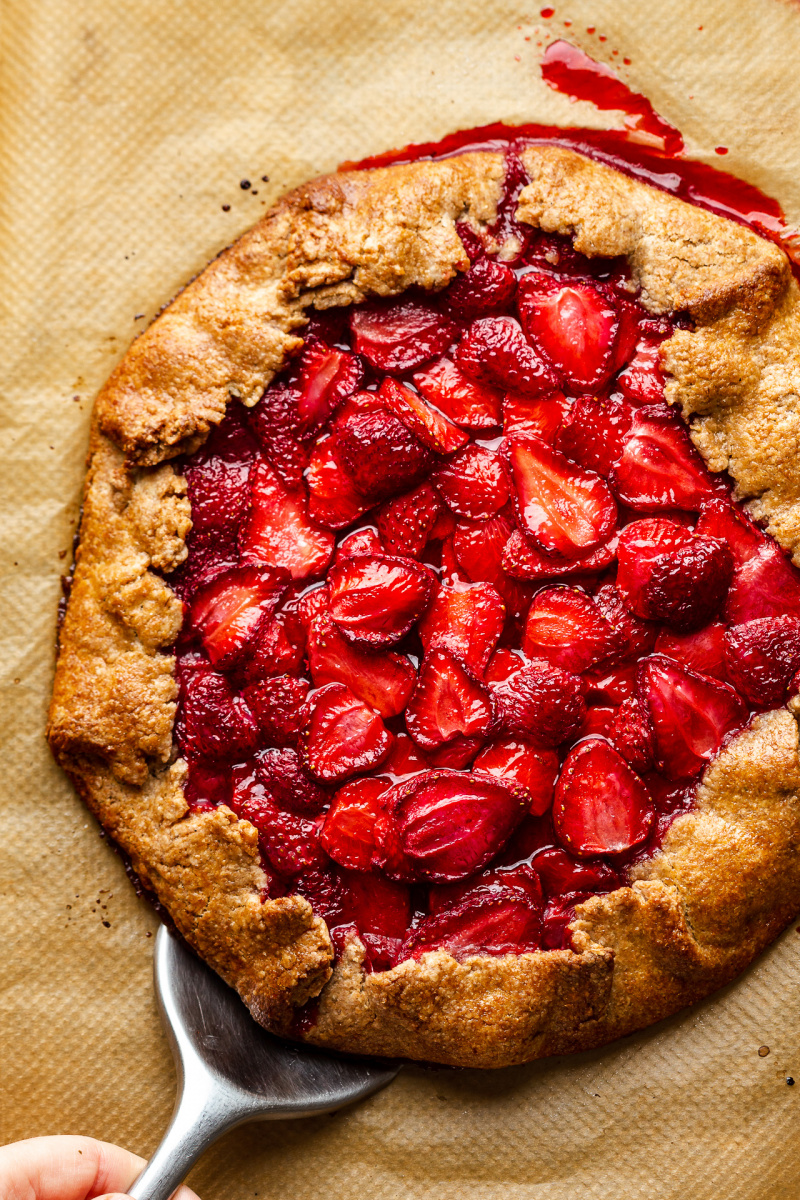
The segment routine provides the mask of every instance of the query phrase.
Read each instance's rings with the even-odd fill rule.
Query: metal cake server
[[[257,1024],[239,997],[172,932],[162,925],[157,934],[154,959],[155,990],[178,1072],[178,1089],[172,1120],[157,1150],[128,1191],[133,1200],[168,1200],[204,1151],[223,1133],[247,1121],[286,1119],[325,1113],[367,1097],[388,1084],[396,1076],[399,1066],[337,1057],[309,1047],[296,1046],[273,1037]]]

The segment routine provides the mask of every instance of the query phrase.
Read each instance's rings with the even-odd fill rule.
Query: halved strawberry
[[[346,558],[356,557],[366,554],[383,554],[385,549],[378,531],[372,526],[364,526],[346,535],[338,545],[335,552],[334,563]]]
[[[328,925],[332,940],[337,946],[336,933],[348,914],[347,890],[343,881],[341,869],[327,860],[323,866],[311,867],[293,882],[292,891],[306,898],[312,906],[314,913],[322,917]]]
[[[433,533],[438,519],[443,509],[441,500],[427,481],[414,490],[392,499],[382,507],[378,514],[378,527],[386,552],[391,555],[402,555],[417,558],[421,555]]]
[[[275,616],[267,619],[259,625],[254,639],[243,656],[235,664],[237,677],[244,683],[251,683],[277,676],[300,674],[305,645],[305,633],[294,628],[294,622],[283,609]]]
[[[527,660],[520,651],[516,651],[506,648],[499,648],[492,656],[484,673],[484,678],[487,683],[497,683],[504,682],[523,669],[527,664]]]
[[[289,490],[298,490],[302,485],[303,475],[308,463],[308,451],[299,439],[301,423],[298,407],[299,393],[297,389],[279,381],[269,386],[258,403],[248,414],[249,424],[273,467]]]
[[[577,589],[560,586],[545,589],[536,594],[528,614],[522,648],[529,658],[544,659],[577,675],[619,651],[623,641],[589,595]]]
[[[480,752],[474,763],[473,770],[508,780],[518,784],[525,789],[529,799],[529,812],[535,815],[542,815],[551,807],[555,783],[559,770],[559,760],[555,752],[526,739],[514,738],[493,742]]]
[[[725,662],[725,626],[719,622],[713,622],[698,630],[688,633],[679,633],[672,630],[661,630],[655,642],[655,652],[660,655],[665,655],[701,674],[729,682]],[[649,649],[642,652],[649,653]]]
[[[534,952],[540,948],[542,910],[517,890],[497,888],[484,893],[479,891],[451,909],[424,919],[409,934],[398,955],[398,962],[408,958],[419,959],[423,954],[436,950],[445,951],[459,961],[471,956],[483,954],[494,955]]]
[[[517,288],[517,280],[514,272],[509,266],[486,257],[481,257],[471,265],[467,272],[457,277],[442,295],[443,307],[458,320],[468,321],[502,311],[511,305]]]
[[[337,434],[321,439],[313,448],[306,473],[306,479],[309,491],[308,511],[311,519],[319,525],[335,530],[349,525],[366,511],[371,503],[355,487],[350,475],[345,471],[342,461]]]
[[[296,368],[298,393],[297,408],[302,431],[316,430],[326,423],[344,399],[357,390],[363,376],[362,365],[355,355],[328,345],[311,335],[306,340]]]
[[[433,751],[461,736],[484,738],[492,723],[492,708],[489,692],[464,663],[446,650],[433,650],[425,656],[414,691],[407,705],[405,717],[408,732],[423,750]]]
[[[453,534],[453,551],[458,564],[473,582],[487,581],[496,586],[503,575],[501,562],[503,550],[514,528],[506,511],[488,520],[482,522],[458,521]]]
[[[774,544],[768,536],[742,511],[722,497],[716,497],[703,503],[696,525],[696,532],[701,535],[713,537],[723,541],[728,545],[737,566],[741,566],[765,548]]]
[[[329,591],[326,583],[313,585],[302,591],[284,605],[284,610],[289,609],[289,623],[295,636],[298,641],[302,639],[304,645],[307,637],[310,624],[314,617],[329,614]]]
[[[460,657],[477,675],[482,675],[491,654],[502,632],[505,618],[505,607],[496,589],[489,584],[456,583],[440,587],[419,627],[419,634],[426,652],[445,649]]]
[[[645,785],[620,754],[603,738],[589,738],[574,747],[567,756],[556,789],[553,813],[555,831],[560,841],[571,853],[581,856],[621,854],[644,842],[652,829],[655,817],[651,797]]]
[[[226,767],[215,764],[210,765],[199,761],[189,761],[187,778],[183,786],[185,800],[192,811],[210,811],[222,804],[230,806],[232,782],[230,772]]]
[[[411,737],[405,732],[400,732],[395,735],[394,742],[389,754],[382,764],[382,773],[390,777],[395,782],[417,774],[421,771],[429,769],[431,764],[427,756],[423,754]]]
[[[519,323],[511,316],[484,317],[472,323],[457,347],[455,358],[459,368],[478,383],[535,397],[558,388],[561,383],[555,371],[537,352],[526,338]]]
[[[733,578],[722,613],[723,619],[730,624],[739,624],[755,619],[785,615],[800,616],[800,574],[777,544],[770,543],[735,570]]]
[[[501,561],[503,569],[512,577],[523,580],[541,581],[575,575],[582,575],[601,571],[611,565],[616,555],[617,537],[613,537],[605,544],[573,558],[540,551],[518,530],[514,530],[503,549]]]
[[[507,733],[527,735],[546,746],[555,746],[571,737],[581,724],[586,711],[580,678],[546,662],[536,661],[528,663],[507,681],[490,685],[496,705],[498,727]]]
[[[444,358],[428,366],[427,370],[413,374],[413,382],[421,394],[455,424],[468,430],[482,430],[497,427],[501,422],[501,394],[493,387],[478,383],[467,377],[450,359]]]
[[[452,453],[467,443],[470,437],[440,413],[431,408],[422,397],[407,386],[387,376],[383,379],[377,394],[386,407],[426,446],[437,453],[445,455]]]
[[[800,667],[800,617],[786,615],[751,620],[728,629],[724,634],[726,667],[730,683],[755,706],[762,707],[782,703],[794,675]]]
[[[258,831],[260,849],[269,862],[280,874],[291,878],[324,868],[328,860],[319,842],[317,821],[281,809],[273,796],[251,767],[236,772],[232,802],[232,807],[239,817],[252,823]]]
[[[587,891],[577,891],[551,898],[545,908],[542,921],[542,949],[547,950],[571,949],[571,936],[569,927],[576,917],[575,907],[593,894]]]
[[[614,394],[607,397],[579,396],[565,417],[555,439],[555,446],[570,459],[587,469],[592,470],[605,478],[622,455],[624,439],[632,424],[634,412],[633,407],[619,395]]]
[[[654,736],[648,712],[637,697],[630,697],[621,704],[611,724],[609,740],[635,771],[641,775],[652,768],[654,752]]]
[[[288,572],[281,568],[244,565],[230,569],[197,590],[192,599],[188,615],[190,626],[199,636],[213,666],[230,667],[252,642],[261,623],[273,613],[286,590],[290,578]]]
[[[509,483],[503,463],[496,453],[471,443],[434,473],[433,482],[450,509],[457,515],[473,519],[487,519],[493,516],[506,504],[509,494]]]
[[[401,640],[427,608],[434,584],[429,572],[412,559],[383,555],[364,555],[332,565],[328,577],[330,615],[348,640],[375,646],[390,646]]]
[[[259,738],[256,722],[245,700],[235,694],[226,676],[202,667],[181,675],[181,701],[179,718],[176,724],[176,738],[183,754],[190,758],[210,761],[231,762],[246,756],[256,748]]]
[[[377,844],[374,863],[392,878],[408,881],[419,880],[446,882],[462,879],[481,869],[501,849],[527,809],[528,799],[523,789],[490,776],[438,768],[396,785],[385,794],[386,816],[376,824]]]
[[[574,858],[561,848],[555,847],[543,850],[533,858],[533,866],[540,878],[545,895],[549,897],[580,891],[607,892],[623,886],[624,880],[620,873],[603,861],[579,860]]]
[[[637,616],[684,630],[696,629],[707,623],[719,610],[725,600],[733,570],[732,557],[726,545],[717,539],[691,533],[683,526],[662,518],[651,518],[630,523],[621,532],[617,549],[618,567],[616,586],[626,606]]]
[[[407,886],[373,873],[352,872],[345,869],[340,872],[346,889],[346,914],[356,923],[361,938],[373,955],[376,948],[375,936],[402,939],[411,921],[410,894]]]
[[[207,442],[194,454],[188,457],[183,469],[191,504],[192,526],[189,536],[192,557],[197,554],[202,545],[222,555],[227,547],[235,553],[238,531],[249,501],[249,473],[256,454],[256,447],[235,406],[230,404],[224,425],[213,429]]]
[[[649,406],[637,410],[625,438],[621,457],[609,474],[610,486],[619,500],[636,510],[653,511],[674,508],[696,511],[715,494],[715,484],[698,452],[691,443],[686,427],[677,413],[662,406]]]
[[[451,768],[455,770],[462,770],[468,768],[484,745],[485,739],[482,735],[470,737],[459,734],[450,741],[445,743],[435,750],[429,750],[426,755],[431,767]]]
[[[519,865],[488,868],[470,878],[453,883],[433,885],[428,889],[428,912],[433,916],[451,909],[466,899],[478,895],[488,898],[497,894],[498,890],[518,892],[540,908],[543,904],[543,894],[541,882],[537,873],[530,865],[524,863]]]
[[[323,782],[335,782],[369,770],[383,761],[389,752],[392,739],[379,715],[355,696],[343,683],[331,683],[322,688],[313,695],[310,702],[310,714],[305,743],[306,762],[311,772]]]
[[[665,379],[660,364],[660,347],[666,334],[653,333],[643,335],[638,343],[635,355],[625,369],[618,375],[615,385],[626,399],[635,406],[651,406],[664,402]]]
[[[617,706],[637,693],[638,664],[636,662],[612,668],[604,664],[593,670],[586,672],[584,678],[586,699],[588,703],[605,705],[610,704]]]
[[[530,272],[522,278],[519,285],[517,303],[525,333],[534,345],[558,371],[572,390],[594,389],[603,386],[616,368],[615,350],[620,324],[617,308],[608,296],[586,282],[569,281],[539,272]]]
[[[503,431],[506,436],[515,433],[533,433],[552,446],[562,422],[571,408],[570,403],[561,392],[553,392],[536,399],[510,392],[505,395],[503,403]]]
[[[454,339],[456,328],[451,321],[427,301],[412,299],[371,300],[352,309],[350,319],[356,351],[380,371],[401,372],[409,371],[442,354]]]
[[[331,858],[344,867],[357,871],[370,871],[375,845],[375,823],[384,810],[382,798],[389,786],[385,780],[378,778],[365,778],[351,781],[338,791],[325,818],[320,834],[320,841]]]
[[[410,661],[404,656],[394,653],[376,653],[349,642],[327,615],[320,615],[312,619],[309,627],[307,648],[309,668],[316,688],[332,682],[344,683],[354,695],[386,718],[398,715],[403,711],[416,683],[416,672]]]
[[[504,440],[503,452],[512,474],[515,487],[515,503],[519,525],[546,551],[568,556],[577,556],[607,541],[613,532],[616,518],[616,505],[608,488],[598,475],[578,467],[534,434],[516,434]]]
[[[356,413],[338,425],[337,433],[337,453],[344,469],[350,477],[357,491],[372,504],[416,484],[428,473],[433,461],[431,451],[396,416],[384,410],[370,413]]]
[[[330,795],[312,779],[305,770],[294,748],[285,747],[280,749],[272,748],[257,754],[255,769],[256,777],[280,807],[303,815],[318,814],[329,804]]]
[[[287,675],[279,675],[272,678],[261,680],[244,688],[242,695],[255,718],[262,736],[269,744],[282,747],[294,745],[309,719],[306,702],[309,686],[307,680]]]
[[[653,623],[642,620],[632,614],[623,601],[618,589],[612,584],[604,584],[594,593],[594,599],[599,609],[620,635],[624,642],[623,657],[637,659],[650,653],[654,646],[658,632],[657,626]]]
[[[719,750],[726,733],[743,726],[747,719],[747,707],[732,688],[718,681],[684,668],[666,657],[655,655],[641,663],[639,678],[639,693],[641,701],[648,708],[655,735],[655,760],[657,769],[674,781],[688,780],[699,774]]]
[[[321,574],[327,569],[333,553],[334,539],[330,532],[320,529],[309,520],[305,496],[288,491],[268,463],[262,460],[254,466],[250,474],[251,506],[240,535],[240,550],[245,561],[253,561],[286,568],[295,579]]]
[[[575,740],[579,741],[589,736],[596,735],[609,739],[611,729],[618,710],[616,706],[597,704],[592,704],[587,710],[584,719],[575,735]]]

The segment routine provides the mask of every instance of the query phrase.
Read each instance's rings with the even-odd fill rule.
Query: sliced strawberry
[[[301,874],[305,876],[310,871],[324,869],[328,860],[319,842],[317,821],[281,809],[273,796],[254,770],[245,767],[235,780],[232,806],[240,819],[249,821],[258,830],[260,850],[278,873],[291,878]]]
[[[697,521],[696,532],[701,535],[713,537],[725,542],[733,555],[737,567],[741,566],[765,548],[774,544],[768,536],[742,511],[734,507],[728,500],[718,497],[704,503]]]
[[[375,391],[357,391],[347,398],[335,414],[331,422],[331,431],[336,431],[354,416],[386,411],[385,407]]]
[[[503,630],[505,615],[505,607],[496,589],[488,584],[456,583],[440,587],[419,627],[419,634],[426,652],[442,649],[447,650],[459,657],[478,675],[482,675],[491,654]]]
[[[528,614],[523,642],[523,650],[529,658],[545,659],[554,665],[577,674],[619,652],[623,641],[589,595],[575,588],[554,587],[541,590],[535,597]]]
[[[618,589],[612,584],[604,584],[594,595],[595,602],[602,613],[617,631],[624,641],[623,657],[637,659],[650,653],[654,646],[658,632],[657,625],[638,618],[631,613],[624,603]]]
[[[648,708],[655,735],[655,760],[657,769],[673,781],[688,780],[699,774],[719,750],[726,734],[743,726],[747,718],[747,708],[732,688],[718,681],[684,668],[667,658],[655,655],[644,661],[640,668],[639,689],[640,699]]]
[[[469,439],[468,435],[445,417],[433,409],[414,390],[386,376],[377,393],[383,403],[425,446],[439,454],[450,454],[466,444]]]
[[[722,613],[723,619],[730,624],[739,624],[755,619],[785,615],[800,616],[800,575],[787,556],[776,543],[771,543],[736,569]]]
[[[488,733],[492,719],[492,709],[489,692],[464,663],[446,650],[433,650],[426,655],[421,667],[416,687],[407,705],[405,717],[408,731],[416,743],[425,751],[433,751],[460,736],[482,738]]]
[[[506,513],[500,513],[495,517],[483,522],[459,521],[453,535],[453,551],[458,564],[473,582],[488,581],[497,587],[503,575],[501,560],[504,547],[514,528]]]
[[[184,796],[191,811],[210,811],[222,804],[230,806],[232,781],[229,770],[216,764],[211,765],[198,761],[189,761],[187,778],[184,784]]]
[[[570,408],[570,403],[561,392],[554,392],[536,399],[510,392],[505,395],[503,403],[503,431],[506,436],[516,433],[532,433],[551,445],[555,442],[558,431]]]
[[[302,638],[303,646],[307,637],[311,621],[317,616],[329,614],[329,591],[326,583],[305,589],[293,600],[284,605],[284,609],[290,608],[289,623],[298,641]]]
[[[544,748],[528,740],[516,738],[492,742],[476,758],[473,769],[478,772],[493,775],[518,784],[525,789],[529,799],[529,811],[535,815],[542,815],[550,808],[556,779],[559,771],[558,755],[551,749]]]
[[[518,579],[538,581],[599,572],[611,565],[616,555],[617,538],[613,537],[605,544],[575,558],[568,558],[550,553],[544,553],[537,548],[518,530],[514,530],[503,550],[501,561],[503,569],[511,576]]]
[[[329,564],[333,553],[334,540],[330,532],[320,529],[308,519],[306,498],[288,491],[268,463],[261,461],[253,467],[250,478],[251,490],[251,508],[240,535],[240,549],[244,559],[286,568],[294,579],[322,574]]]
[[[199,636],[212,665],[223,668],[232,665],[252,642],[260,624],[273,613],[286,590],[289,580],[289,573],[281,568],[242,565],[227,571],[194,593],[188,615],[190,626]]]
[[[607,296],[588,283],[560,279],[538,272],[531,272],[521,279],[518,292],[518,307],[525,332],[535,347],[555,368],[572,390],[594,389],[603,386],[616,368],[615,352],[620,322],[617,308]]]
[[[617,394],[608,397],[580,396],[566,415],[556,437],[555,446],[570,459],[586,469],[591,470],[606,478],[622,455],[624,439],[632,424],[634,412],[633,407]]]
[[[411,921],[409,888],[397,882],[372,873],[368,874],[343,870],[341,874],[347,891],[346,909],[348,915],[357,925],[361,938],[369,948],[374,950],[376,946],[370,935],[402,939]]]
[[[394,717],[403,711],[416,683],[416,673],[412,664],[406,657],[395,653],[376,653],[349,642],[327,615],[320,615],[311,620],[308,636],[308,664],[315,686],[320,687],[332,682],[344,683],[356,697],[374,709],[384,718]]]
[[[481,430],[495,428],[501,424],[501,394],[493,387],[480,384],[469,378],[449,359],[443,358],[426,369],[413,375],[413,381],[419,392],[457,426],[470,430]]]
[[[638,343],[635,355],[628,365],[618,376],[615,385],[626,399],[635,406],[653,406],[664,402],[665,379],[660,363],[660,347],[665,335],[654,334],[650,335],[645,334]]]
[[[618,568],[616,586],[626,606],[638,617],[661,622],[678,629],[691,630],[706,624],[719,610],[725,600],[733,571],[732,557],[726,545],[717,539],[691,533],[685,527],[662,518],[652,518],[634,522],[623,529],[617,546]]]
[[[520,671],[527,665],[527,661],[520,652],[501,647],[493,654],[485,671],[484,678],[487,683],[497,683],[504,682]]]
[[[298,396],[297,407],[301,428],[305,432],[321,428],[330,418],[342,401],[357,390],[363,376],[363,368],[355,355],[327,345],[312,335],[307,338],[297,365],[297,380]]]
[[[401,640],[426,609],[433,587],[431,575],[414,560],[392,556],[364,555],[335,564],[329,572],[330,614],[341,631],[348,640],[374,646],[390,646]]]
[[[324,782],[336,782],[367,771],[381,763],[390,751],[392,739],[379,715],[355,696],[343,683],[330,683],[315,693],[310,700],[310,716],[306,737],[306,762],[313,775]]]
[[[243,697],[256,720],[263,739],[274,746],[293,746],[308,721],[306,702],[309,686],[306,680],[286,675],[280,675],[251,684],[243,690]]]
[[[382,798],[388,789],[386,780],[375,778],[365,778],[352,781],[339,790],[326,816],[320,834],[320,841],[331,858],[344,867],[357,871],[369,871],[375,847],[375,823],[384,810]]]
[[[637,692],[638,664],[634,663],[610,669],[604,665],[584,674],[587,703],[619,706]]]
[[[648,712],[637,697],[630,697],[621,704],[611,724],[609,739],[615,748],[637,773],[641,775],[652,768],[654,753],[654,736]]]
[[[545,746],[555,746],[570,738],[580,726],[586,711],[580,680],[577,676],[544,662],[537,661],[529,663],[505,682],[491,685],[497,709],[498,726],[510,735],[520,734],[531,737]]]
[[[446,311],[459,320],[468,321],[493,314],[508,308],[513,301],[517,288],[517,280],[514,272],[509,266],[486,257],[482,257],[473,263],[467,272],[457,277],[443,294],[442,299]]]
[[[728,629],[724,634],[726,666],[729,680],[736,690],[753,704],[761,708],[780,703],[785,699],[791,680],[800,667],[800,618],[788,615],[755,619]]]
[[[397,784],[385,795],[386,817],[378,822],[375,864],[392,878],[408,881],[421,880],[448,882],[464,878],[481,869],[503,846],[526,811],[528,800],[523,789],[486,775],[439,769],[423,773],[405,782]]]
[[[620,754],[603,738],[589,738],[572,749],[566,758],[556,789],[553,814],[556,834],[567,850],[579,856],[622,854],[646,840],[654,823],[654,811],[650,795],[645,785]]]
[[[453,883],[434,885],[428,889],[428,909],[431,916],[450,910],[465,899],[478,895],[488,898],[501,890],[505,892],[516,891],[538,906],[543,907],[543,894],[541,882],[536,871],[528,863],[518,865],[498,867],[487,869],[470,878]]]
[[[453,908],[425,919],[409,934],[399,953],[398,961],[408,958],[419,959],[423,954],[436,950],[445,951],[459,961],[471,956],[483,954],[494,955],[533,952],[539,949],[541,942],[541,924],[542,910],[517,890],[498,888],[475,893]]]
[[[561,848],[553,847],[538,853],[533,860],[533,866],[540,878],[545,895],[549,897],[580,891],[603,892],[612,891],[623,885],[624,880],[618,871],[602,861],[578,860],[574,858]]]
[[[514,481],[517,518],[521,528],[530,535],[543,550],[568,556],[577,556],[607,541],[613,532],[616,518],[616,506],[607,486],[596,474],[575,466],[562,454],[534,435],[516,434],[504,440],[503,451]]]
[[[450,509],[457,515],[473,519],[487,519],[493,516],[506,504],[509,494],[509,484],[503,463],[498,455],[482,447],[472,444],[462,450],[434,473],[433,482]]]
[[[458,735],[451,740],[445,743],[435,750],[428,751],[426,756],[429,760],[431,767],[451,768],[455,770],[463,770],[469,766],[483,746],[485,741],[483,736],[468,737],[463,735]]]
[[[479,383],[536,397],[557,389],[560,382],[554,370],[537,352],[526,338],[518,322],[511,316],[498,316],[479,319],[472,324],[458,345],[455,357],[457,366],[468,376]]]
[[[246,684],[278,676],[300,674],[305,644],[305,634],[297,635],[297,631],[289,626],[294,624],[286,619],[286,613],[281,611],[274,618],[269,618],[260,624],[254,639],[247,651],[236,664],[236,675]]]
[[[391,500],[382,507],[378,515],[378,528],[387,554],[408,556],[418,558],[433,535],[437,521],[443,509],[442,503],[430,484],[426,482],[414,490]]]
[[[616,706],[597,704],[592,704],[588,709],[579,729],[575,736],[575,740],[579,741],[586,737],[596,735],[609,738],[612,725],[618,710]]]
[[[336,928],[345,920],[348,913],[347,890],[342,879],[342,872],[333,864],[327,861],[324,866],[311,868],[303,873],[293,884],[292,891],[305,897],[312,906],[314,913],[322,917],[330,927]],[[330,929],[332,939],[336,945],[333,929]]]
[[[283,482],[291,490],[298,490],[302,485],[303,475],[308,463],[308,451],[299,439],[301,422],[298,409],[299,393],[297,389],[280,382],[271,384],[258,403],[248,414],[249,423],[259,443]]]
[[[701,674],[728,682],[725,660],[725,626],[719,622],[712,623],[692,633],[680,633],[670,630],[661,630],[655,643],[655,650],[657,654],[666,656]],[[641,653],[649,653],[648,649]]]
[[[383,554],[385,549],[378,531],[372,526],[366,526],[355,530],[344,538],[337,547],[333,562],[338,562],[345,558],[357,557],[364,554],[377,555]]]
[[[624,441],[622,455],[610,473],[609,482],[618,499],[635,510],[652,511],[674,508],[696,511],[715,494],[715,485],[701,457],[692,444],[687,430],[677,413],[663,407],[649,406],[637,410]]]
[[[423,755],[419,748],[410,736],[405,732],[398,732],[395,737],[393,745],[389,754],[382,764],[382,773],[390,777],[395,782],[417,774],[421,771],[429,769],[431,765],[427,756]]]
[[[319,814],[329,803],[330,795],[308,775],[294,749],[288,748],[272,749],[260,752],[257,757],[255,771],[258,782],[263,785],[280,807],[306,816]]]
[[[258,743],[258,729],[254,718],[244,699],[236,695],[226,677],[211,670],[201,668],[182,674],[180,716],[176,726],[176,737],[181,750],[188,758],[219,762],[231,762],[244,757],[255,749]]]
[[[340,460],[358,492],[372,504],[418,483],[428,473],[433,461],[431,451],[394,415],[385,411],[354,414],[337,427],[337,451]]]
[[[542,921],[542,949],[547,950],[571,949],[570,924],[576,919],[575,907],[590,897],[592,893],[585,891],[578,891],[551,898],[545,908]]]
[[[308,513],[314,522],[329,529],[340,529],[352,523],[370,507],[370,502],[356,489],[352,480],[343,466],[337,434],[320,440],[314,447],[309,462],[306,478],[309,491]]]
[[[426,301],[411,299],[372,300],[352,309],[350,320],[356,351],[365,357],[370,364],[379,370],[394,373],[409,371],[442,354],[454,339],[456,328],[451,321]]]

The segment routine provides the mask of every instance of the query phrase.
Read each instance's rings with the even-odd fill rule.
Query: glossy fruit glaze
[[[678,415],[666,405],[657,348],[683,320],[652,319],[639,305],[623,261],[584,259],[566,240],[516,224],[512,211],[525,175],[513,149],[496,227],[485,237],[459,227],[472,266],[438,296],[414,294],[312,316],[303,349],[249,412],[236,403],[200,451],[183,462],[194,519],[187,561],[171,579],[186,608],[177,650],[180,698],[175,737],[190,769],[186,796],[195,810],[226,804],[257,827],[269,897],[303,893],[328,924],[337,948],[357,930],[374,971],[440,946],[457,955],[559,948],[577,902],[625,884],[630,864],[653,852],[676,814],[688,810],[706,765],[755,712],[782,703],[796,688],[800,660],[800,576],[781,549],[732,502],[729,479],[709,474]]]

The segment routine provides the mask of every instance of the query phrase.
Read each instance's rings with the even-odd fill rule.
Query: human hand
[[[33,1138],[0,1147],[0,1197],[4,1200],[126,1200],[125,1193],[144,1167],[145,1160],[119,1147],[87,1137],[73,1136],[48,1136]],[[194,1192],[182,1185],[173,1200],[199,1200]]]

